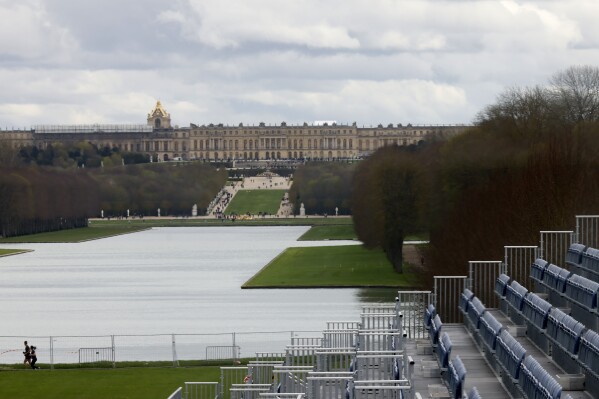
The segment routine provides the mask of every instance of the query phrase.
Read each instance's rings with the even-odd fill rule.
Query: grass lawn
[[[309,241],[332,240],[352,240],[357,239],[357,237],[352,224],[347,224],[343,225],[314,226],[299,238],[298,241]]]
[[[148,227],[134,225],[120,224],[118,225],[108,225],[100,227],[88,227],[50,232],[15,237],[1,238],[0,243],[16,243],[65,242],[76,242],[97,239],[115,235],[130,233],[142,230]]]
[[[272,214],[276,214],[286,190],[239,190],[225,211],[226,214],[239,214],[239,215],[248,213],[253,214],[263,213]]]
[[[418,286],[418,278],[415,273],[411,273],[408,266],[404,266],[405,273],[401,274],[395,273],[382,251],[368,250],[358,245],[322,247],[289,248],[276,258],[244,284],[242,288],[307,287],[397,287],[412,288]]]
[[[19,253],[23,252],[27,252],[25,250],[17,249],[0,249],[0,256],[5,256]]]
[[[103,399],[107,398],[116,399],[165,399],[185,382],[202,381],[219,381],[220,375],[220,367],[200,367],[196,368],[148,368],[85,370],[43,370],[0,371],[0,398],[39,399]]]

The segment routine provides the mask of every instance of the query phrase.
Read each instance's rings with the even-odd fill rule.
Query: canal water
[[[206,334],[226,332],[299,331],[320,331],[328,320],[358,320],[361,305],[366,302],[394,299],[393,290],[338,289],[242,290],[240,286],[287,247],[348,244],[340,241],[310,242],[296,241],[309,227],[211,227],[193,228],[179,227],[175,228],[156,228],[146,231],[82,243],[48,244],[9,244],[2,247],[34,249],[28,254],[0,258],[0,336],[71,336],[117,334],[124,335],[153,334]]]

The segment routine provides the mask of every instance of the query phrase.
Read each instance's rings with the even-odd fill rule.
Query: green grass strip
[[[298,241],[311,241],[334,240],[353,240],[358,239],[354,230],[353,225],[346,224],[344,225],[336,225],[314,226],[299,238]]]
[[[29,252],[28,250],[16,249],[0,249],[0,257],[5,256],[13,255],[21,253]]]
[[[88,227],[50,232],[5,238],[0,238],[0,243],[39,243],[78,242],[97,239],[144,230],[149,227],[133,225],[120,224],[116,225],[103,227]]]
[[[410,272],[409,266],[404,266],[405,271],[402,275],[395,272],[382,251],[378,250],[369,250],[357,245],[349,246],[288,248],[281,254],[245,283],[242,288],[256,288],[345,287],[416,287],[418,283],[417,275]]]
[[[262,213],[271,214],[276,214],[279,209],[280,204],[286,190],[268,190],[242,190],[238,191],[227,208],[225,213],[229,215],[234,214],[242,215],[247,213],[254,214]]]
[[[333,225],[353,225],[353,220],[349,217],[340,217],[336,218],[330,217],[298,217],[287,218],[266,218],[258,217],[251,220],[235,220],[237,221],[208,218],[154,218],[121,220],[115,219],[109,220],[105,219],[103,220],[95,219],[91,221],[91,227],[122,226],[139,226],[140,228],[157,227],[193,227],[216,226],[298,226]]]
[[[107,398],[116,399],[145,399],[150,398],[165,399],[186,381],[219,381],[220,375],[219,367],[201,367],[199,368],[143,368],[121,369],[83,370],[54,370],[42,369],[38,370],[24,369],[20,371],[0,371],[0,398],[35,399],[103,399]]]

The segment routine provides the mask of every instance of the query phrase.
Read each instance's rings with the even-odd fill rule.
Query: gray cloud
[[[469,123],[479,109],[491,102],[506,86],[542,84],[555,72],[573,64],[598,64],[599,29],[593,17],[599,14],[599,3],[584,1],[491,1],[423,0],[419,1],[315,0],[219,0],[133,1],[23,0],[18,3],[0,0],[1,33],[6,39],[0,45],[0,126],[26,126],[42,123],[141,123],[156,99],[161,99],[178,124],[222,122],[231,124],[286,121],[290,123],[326,119],[370,124],[408,122],[439,123]]]

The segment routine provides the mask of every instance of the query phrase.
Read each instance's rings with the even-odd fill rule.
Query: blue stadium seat
[[[566,280],[566,286],[565,295],[570,299],[585,307],[590,310],[597,310],[597,299],[599,292],[599,283],[578,275],[574,274]]]
[[[440,367],[443,369],[447,369],[451,353],[452,343],[448,334],[444,332],[439,342],[438,349],[438,355]]]
[[[469,319],[473,325],[475,329],[479,329],[480,323],[479,324],[480,317],[484,314],[485,310],[485,306],[480,300],[479,298],[475,297],[471,301],[468,310],[467,314]]]
[[[578,356],[578,360],[586,367],[597,375],[599,375],[599,334],[595,331],[588,329],[582,336],[580,342],[580,346]]]
[[[506,299],[510,305],[512,305],[516,310],[521,311],[522,309],[524,297],[528,294],[528,290],[524,287],[514,280],[507,288],[506,293]]]
[[[434,346],[438,345],[440,333],[441,335],[442,323],[440,317],[437,313],[432,321],[431,326],[429,330],[429,334],[432,346],[433,345]]]
[[[425,309],[424,318],[424,324],[427,329],[430,327],[432,321],[436,314],[436,310],[433,304],[429,304],[427,308]]]
[[[543,259],[539,258],[535,260],[535,261],[531,266],[531,270],[530,277],[540,283],[543,279],[543,275],[549,264],[548,262]]]
[[[472,387],[467,396],[467,399],[482,399],[476,387]]]
[[[505,274],[500,274],[496,280],[495,285],[495,292],[498,296],[503,297],[505,296],[507,287],[510,283],[511,282],[511,278]]]
[[[599,273],[599,249],[589,247],[582,256],[581,262],[581,266],[587,269],[596,273]]]
[[[497,338],[496,353],[497,359],[499,362],[512,378],[516,380],[519,378],[520,368],[522,362],[525,356],[526,351],[518,341],[506,330],[502,330]]]
[[[489,350],[495,351],[496,347],[496,341],[497,337],[501,332],[504,326],[490,313],[486,311],[480,319],[480,332],[483,341]]]
[[[579,349],[580,339],[585,326],[570,316],[566,315],[560,322],[555,340],[558,344],[568,352],[574,355],[576,355]]]
[[[545,271],[543,275],[543,283],[554,290],[559,293],[564,293],[566,285],[566,280],[570,277],[572,273],[567,270],[553,264],[550,264]]]
[[[466,374],[466,370],[464,365],[459,356],[457,356],[449,362],[448,370],[449,376],[449,389],[451,393],[451,397],[455,399],[462,399],[463,395],[464,386],[464,382]]]
[[[559,399],[561,395],[562,388],[552,376],[531,356],[527,356],[523,362],[522,362],[520,375],[519,379],[521,387],[527,398],[536,398]]]
[[[529,293],[524,299],[522,311],[527,320],[537,327],[542,330],[546,329],[548,316],[549,312],[552,307],[550,303],[541,298],[537,295],[533,293]]]
[[[568,315],[558,308],[553,307],[549,312],[548,316],[547,325],[546,335],[553,340],[557,340],[557,336],[559,331],[559,326],[563,318]]]
[[[566,257],[566,264],[573,266],[579,266],[582,262],[582,257],[584,252],[586,251],[587,247],[581,244],[574,243],[576,244],[571,244],[567,252]]]
[[[470,302],[474,296],[474,295],[470,289],[466,288],[465,288],[461,294],[460,299],[458,306],[460,310],[464,313],[467,313],[468,311],[469,306]]]

